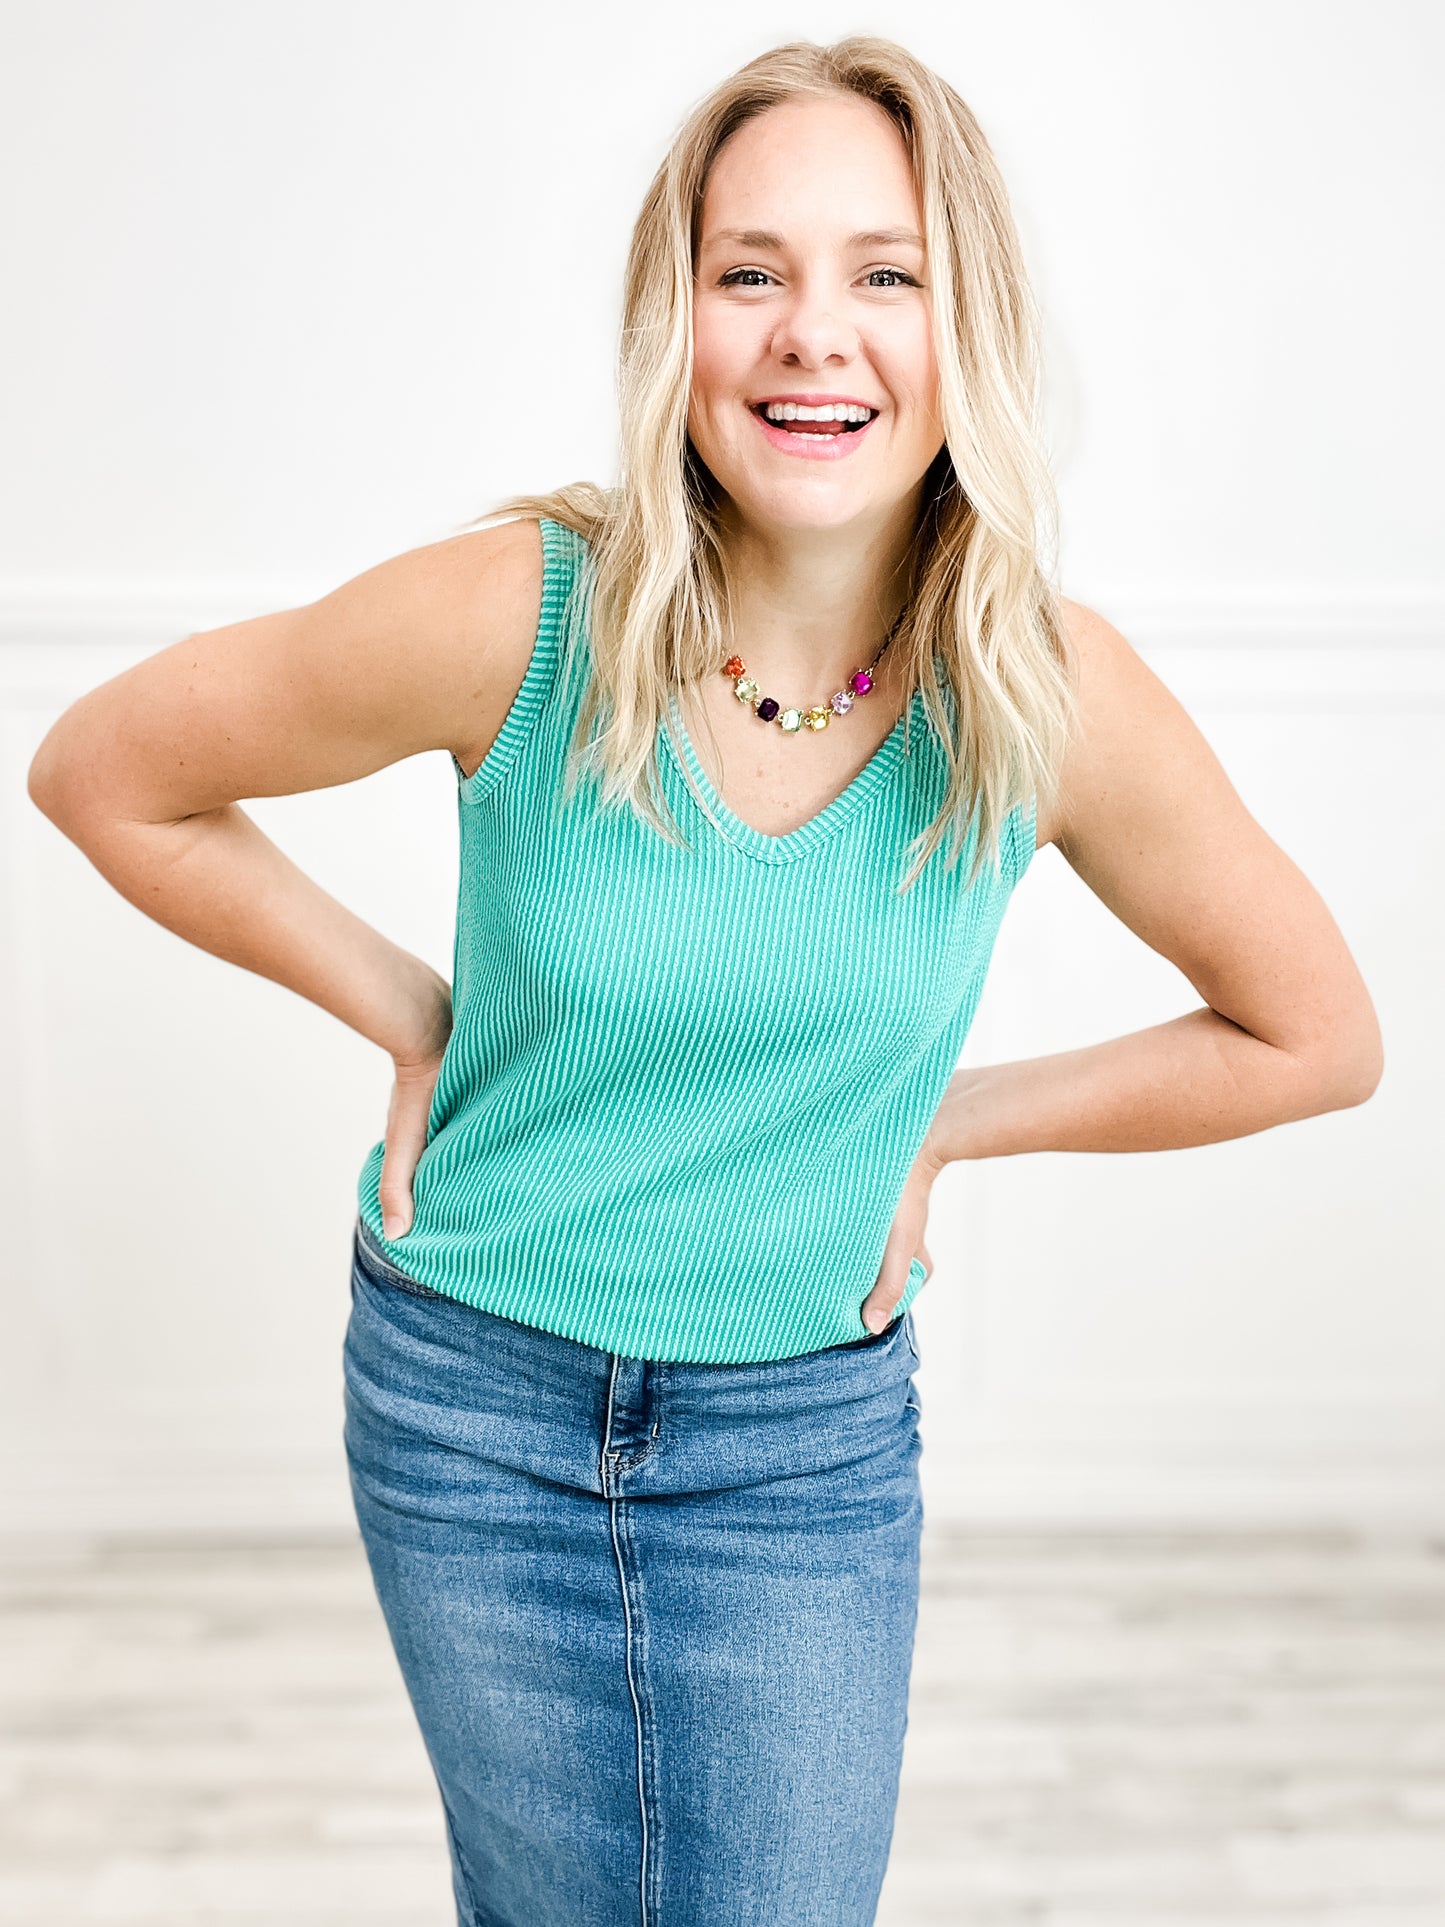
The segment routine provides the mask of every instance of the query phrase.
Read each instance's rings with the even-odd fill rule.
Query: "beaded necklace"
[[[852,708],[856,698],[867,694],[874,686],[874,674],[897,629],[901,616],[891,626],[878,653],[867,668],[855,671],[847,680],[844,688],[834,692],[825,704],[807,708],[783,707],[771,696],[760,697],[760,685],[746,673],[746,665],[740,656],[733,654],[723,666],[723,672],[733,680],[735,695],[740,702],[753,708],[757,716],[766,723],[776,719],[786,733],[795,733],[805,725],[816,732],[826,727],[834,715],[844,715]]]

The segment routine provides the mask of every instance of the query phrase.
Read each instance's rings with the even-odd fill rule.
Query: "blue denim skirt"
[[[783,1360],[741,1364],[664,1363],[610,1353],[465,1304],[410,1279],[385,1258],[357,1219],[344,1355],[345,1447],[356,1513],[378,1599],[440,1790],[460,1927],[868,1927],[874,1920],[893,1833],[917,1612],[922,1513],[912,1311],[872,1337]]]

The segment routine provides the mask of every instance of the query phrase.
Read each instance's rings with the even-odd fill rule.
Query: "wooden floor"
[[[1441,1927],[1445,1920],[1445,1544],[1277,1533],[1239,1537],[929,1532],[902,1798],[878,1927]],[[356,1543],[292,1546],[128,1541],[111,1544],[0,1543],[0,1921],[20,1927],[142,1922],[148,1927],[455,1927],[437,1795]]]

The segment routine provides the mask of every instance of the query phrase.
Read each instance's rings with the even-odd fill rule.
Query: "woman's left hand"
[[[925,1281],[932,1271],[932,1260],[924,1242],[931,1189],[943,1167],[926,1139],[905,1183],[885,1247],[878,1277],[862,1309],[863,1324],[874,1333],[883,1330],[906,1289],[911,1262],[916,1255],[926,1267]]]

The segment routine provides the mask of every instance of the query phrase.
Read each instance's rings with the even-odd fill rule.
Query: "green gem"
[[[803,719],[801,710],[793,707],[782,711],[778,719],[780,727],[788,733],[794,733],[800,728]]]
[[[743,677],[735,685],[735,694],[740,702],[752,704],[760,693],[760,685],[751,678]]]

